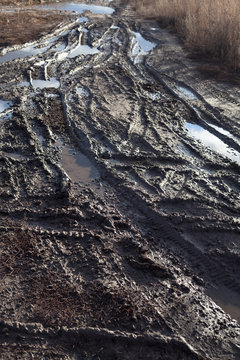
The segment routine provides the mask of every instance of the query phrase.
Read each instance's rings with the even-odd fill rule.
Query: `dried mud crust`
[[[2,359],[27,359],[44,357],[48,359],[192,359],[236,360],[240,355],[240,330],[238,324],[206,295],[206,287],[225,288],[226,294],[231,293],[239,300],[239,165],[203,146],[188,135],[184,125],[187,120],[208,127],[209,121],[219,126],[226,123],[226,129],[239,137],[239,124],[237,120],[237,91],[231,86],[229,98],[219,84],[192,81],[196,75],[190,61],[181,53],[184,72],[179,57],[180,48],[176,44],[171,48],[171,38],[165,38],[160,30],[154,35],[156,23],[139,21],[128,4],[114,1],[115,13],[111,16],[89,15],[90,20],[84,24],[74,21],[61,26],[52,34],[40,40],[38,46],[47,50],[35,57],[23,58],[0,64],[0,100],[12,101],[12,105],[0,118],[0,253],[1,299],[0,346]],[[96,175],[88,181],[73,182],[63,157],[64,151],[70,145],[73,157],[81,151],[87,156]],[[158,45],[151,55],[136,60],[133,55],[134,32],[139,31]],[[208,90],[219,101],[221,96],[235,112],[232,116],[211,105],[206,99]],[[98,48],[98,54],[74,57],[66,56],[79,44]],[[34,80],[48,81],[54,78],[59,81],[59,87],[35,88]],[[195,93],[197,100],[185,99],[176,89],[184,84]],[[225,142],[239,151],[238,143],[218,133]]]

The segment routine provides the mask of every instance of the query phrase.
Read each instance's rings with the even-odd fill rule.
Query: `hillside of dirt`
[[[0,359],[67,359],[222,360],[236,360],[240,358],[240,176],[240,91],[238,86],[200,73],[201,61],[191,60],[173,35],[159,27],[157,22],[138,17],[130,3],[120,0],[106,1],[33,5],[22,11],[32,11],[36,17],[43,12],[58,19],[53,27],[37,34],[38,40],[27,38],[24,46],[14,39],[8,47],[1,38],[0,69],[0,298]],[[10,10],[1,6],[1,14]]]

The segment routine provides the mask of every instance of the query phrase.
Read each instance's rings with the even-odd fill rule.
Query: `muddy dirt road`
[[[138,18],[128,3],[116,0],[81,4],[64,3],[44,5],[44,11],[72,14],[53,31],[35,42],[2,49],[0,60],[0,252],[1,295],[0,359],[149,359],[187,360],[204,359],[229,360],[240,359],[240,237],[239,233],[240,181],[240,92],[237,86],[205,77],[195,69],[201,64],[189,60],[174,36],[159,28],[156,22]]]

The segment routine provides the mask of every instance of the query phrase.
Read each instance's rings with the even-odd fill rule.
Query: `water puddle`
[[[93,180],[99,177],[99,174],[97,170],[86,156],[81,153],[80,151],[73,149],[68,145],[63,145],[62,141],[58,141],[57,144],[62,150],[62,160],[61,164],[64,169],[68,175],[71,179],[73,183],[88,183]]]
[[[12,105],[12,103],[8,101],[0,100],[0,113],[1,113],[10,108]],[[0,115],[1,117],[1,114]]]
[[[54,51],[57,53],[62,51],[66,48],[66,44],[65,43],[62,43],[58,44],[58,45],[54,47]]]
[[[52,77],[48,80],[32,80],[32,84],[35,89],[38,88],[42,89],[45,88],[59,88],[60,84],[60,82],[53,77]]]
[[[84,96],[88,97],[89,96],[89,92],[85,89],[82,87],[78,87],[77,86],[76,91],[79,96]]]
[[[136,63],[141,62],[140,57],[148,54],[156,45],[156,44],[149,41],[143,38],[141,34],[137,32],[132,31],[132,32],[134,36],[132,47],[132,58],[134,61]]]
[[[212,298],[215,303],[219,306],[228,314],[240,324],[240,300],[239,295],[224,288],[211,288],[207,290],[207,295]]]
[[[113,8],[104,6],[90,5],[86,4],[63,2],[58,3],[46,4],[39,6],[43,9],[51,10],[66,11],[77,13],[77,14],[81,14],[85,11],[89,11],[96,14],[100,14],[109,15],[113,14],[114,10]]]
[[[26,87],[24,86],[29,87],[30,86],[30,82],[26,81],[24,81],[20,83],[19,84],[20,87]]]
[[[175,87],[186,97],[189,99],[197,99],[197,96],[191,91],[185,87],[179,86]]]
[[[98,53],[100,51],[97,48],[88,46],[89,45],[81,45],[79,44],[71,53],[67,55],[70,58],[74,58],[80,55],[90,55]]]
[[[87,17],[79,17],[78,20],[80,23],[88,22],[89,20],[89,18]]]
[[[46,46],[41,48],[37,48],[37,45],[33,45],[14,51],[10,51],[4,55],[0,57],[0,63],[8,62],[17,59],[24,58],[41,54],[45,52],[51,47],[51,42],[50,44]]]
[[[210,148],[223,156],[227,157],[227,158],[240,164],[240,154],[236,151],[227,145],[221,140],[217,137],[208,131],[204,129],[200,126],[195,124],[190,123],[186,123],[186,128],[191,136],[196,139],[201,141],[204,145]]]
[[[233,135],[228,131],[218,126],[211,124],[208,125],[210,126],[216,130],[220,133],[234,140],[234,141],[240,145],[240,139],[239,139],[235,136]]]

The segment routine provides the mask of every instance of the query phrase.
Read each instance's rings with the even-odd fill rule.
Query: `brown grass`
[[[57,25],[71,17],[67,15],[55,14],[50,14],[44,11],[26,11],[20,10],[11,13],[3,12],[0,15],[0,46],[6,46],[18,44],[22,44],[30,41],[37,40],[40,36],[49,32],[54,29]]]
[[[233,70],[240,70],[240,0],[150,0],[135,0],[137,10],[145,16],[158,18],[162,24],[174,26],[177,32],[183,40],[186,47],[193,52],[195,52],[216,58]]]

